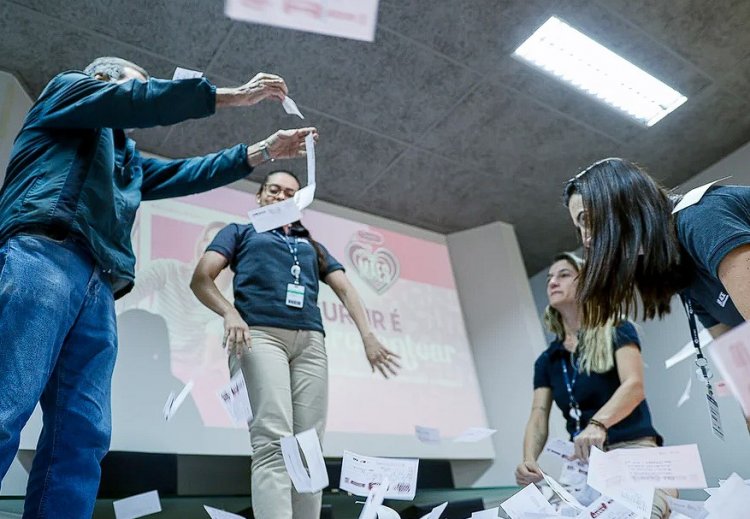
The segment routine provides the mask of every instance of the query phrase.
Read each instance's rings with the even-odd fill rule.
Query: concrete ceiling
[[[529,274],[543,268],[554,253],[577,245],[560,198],[563,182],[589,163],[605,156],[626,156],[644,165],[667,186],[676,186],[750,140],[750,2],[743,0],[597,0],[461,0],[381,0],[375,43],[367,43],[237,22],[225,18],[221,0],[0,0],[0,68],[16,75],[34,97],[58,71],[82,67],[99,55],[120,55],[145,67],[155,77],[170,77],[176,65],[201,70],[219,86],[237,86],[260,70],[283,75],[308,122],[320,128],[321,140],[318,150],[318,198],[442,233],[453,232],[500,220],[514,224]],[[553,13],[687,95],[688,102],[649,130],[510,57],[511,52]],[[222,111],[212,118],[135,132],[140,149],[171,157],[200,154],[245,141],[257,141],[281,127],[299,126],[298,119],[285,115],[278,105],[264,104],[253,108]],[[303,172],[303,161],[294,167]]]

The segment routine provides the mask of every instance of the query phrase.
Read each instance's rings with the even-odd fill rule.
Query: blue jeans
[[[114,302],[111,287],[87,252],[71,240],[57,241],[37,235],[17,235],[0,246],[0,479],[5,476],[18,448],[20,433],[39,401],[43,412],[43,426],[28,482],[24,518],[88,518],[92,515],[100,478],[100,462],[109,447],[111,427],[110,386],[117,348]]]

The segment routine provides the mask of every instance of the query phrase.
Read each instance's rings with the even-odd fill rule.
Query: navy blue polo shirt
[[[685,293],[692,299],[695,312],[702,324],[707,328],[721,323],[734,327],[745,321],[733,303],[718,276],[718,267],[726,255],[736,248],[750,243],[750,187],[740,186],[712,186],[704,195],[699,202],[678,212],[676,222],[678,238],[694,267],[691,283]]]
[[[550,344],[549,348],[537,358],[534,368],[534,389],[545,387],[551,388],[553,398],[566,420],[566,427],[572,439],[575,432],[576,421],[569,416],[570,408],[569,397],[563,374],[562,362],[566,363],[568,374],[572,378],[573,370],[571,362],[571,353],[564,348],[562,341],[556,340]],[[581,411],[581,430],[587,426],[588,422],[600,408],[604,406],[620,386],[620,381],[616,365],[605,373],[592,373],[579,372],[576,377],[573,393]],[[657,438],[657,442],[661,445],[662,439],[653,427],[648,406],[644,399],[630,415],[609,428],[607,442],[610,444],[652,436]],[[613,347],[614,351],[626,345],[635,345],[640,349],[640,342],[635,328],[631,322],[623,322],[617,327]]]
[[[235,306],[245,322],[250,326],[264,326],[295,330],[312,330],[324,332],[320,310],[317,304],[320,280],[335,271],[345,268],[321,245],[326,257],[326,269],[320,273],[316,250],[308,239],[306,230],[300,226],[293,226],[288,237],[290,246],[297,247],[297,256],[301,267],[300,282],[305,288],[303,309],[286,305],[287,284],[295,282],[291,270],[294,260],[281,230],[257,233],[252,225],[230,224],[221,230],[207,248],[226,257],[235,276],[233,281]]]

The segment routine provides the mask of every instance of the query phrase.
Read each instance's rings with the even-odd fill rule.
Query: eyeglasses
[[[297,191],[297,189],[289,188],[284,188],[276,184],[271,183],[269,184],[265,184],[265,189],[267,193],[275,197],[279,196],[283,192],[287,198],[292,198]]]

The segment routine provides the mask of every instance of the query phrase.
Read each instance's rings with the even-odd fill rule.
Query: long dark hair
[[[643,318],[649,319],[669,313],[671,297],[684,286],[682,256],[672,214],[673,204],[666,190],[636,164],[620,158],[611,158],[596,162],[568,182],[564,192],[564,203],[568,206],[572,195],[581,194],[591,240],[590,246],[585,248],[585,261],[578,290],[579,302],[583,311],[583,325],[587,327],[603,326],[609,320],[624,315],[638,316],[638,294],[641,300]]]
[[[326,255],[321,244],[314,240],[309,230],[299,221],[292,223],[292,228],[296,236],[305,237],[311,244],[316,252],[318,267],[319,278],[321,279],[327,274],[328,265]],[[294,173],[290,171],[282,169],[278,169],[268,172],[265,176],[256,194],[260,196],[263,190],[268,183],[271,176],[281,173],[291,176],[301,188],[301,182],[298,176]]]

